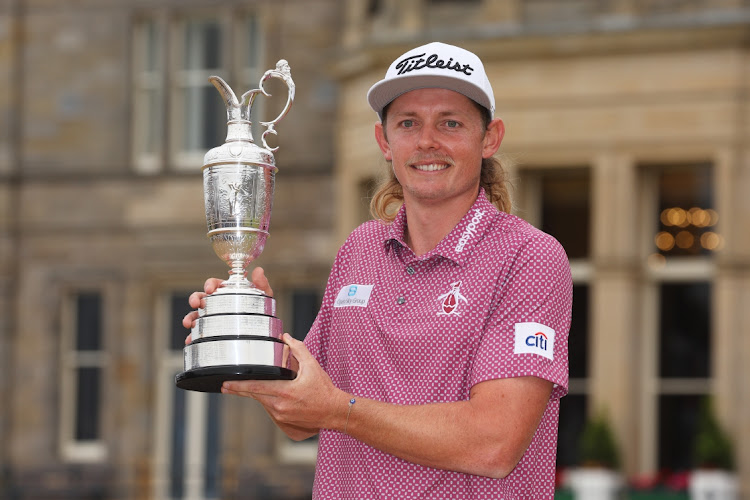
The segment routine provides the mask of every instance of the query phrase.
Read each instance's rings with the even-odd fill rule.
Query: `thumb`
[[[254,285],[264,293],[270,297],[273,297],[273,292],[271,288],[270,284],[264,272],[263,268],[257,267],[251,272],[251,280]]]

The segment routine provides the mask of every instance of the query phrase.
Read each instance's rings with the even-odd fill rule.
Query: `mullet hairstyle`
[[[386,176],[380,180],[376,186],[375,191],[370,203],[370,212],[373,217],[388,223],[392,223],[400,207],[403,203],[403,189],[395,176],[391,162],[386,162],[388,167]],[[500,159],[494,156],[489,158],[483,158],[480,173],[480,186],[484,189],[486,197],[501,211],[510,213],[512,206],[510,194],[508,177]],[[471,100],[480,112],[483,126],[486,131],[492,119],[489,110]],[[385,132],[389,103],[382,111],[382,125]]]

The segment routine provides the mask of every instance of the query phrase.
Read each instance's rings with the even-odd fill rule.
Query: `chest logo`
[[[337,295],[334,303],[334,307],[367,307],[374,285],[353,284],[342,287]]]
[[[439,296],[438,299],[440,305],[437,315],[461,315],[458,311],[460,302],[468,303],[468,301],[460,292],[461,281],[458,281],[451,284],[451,288],[450,291]]]

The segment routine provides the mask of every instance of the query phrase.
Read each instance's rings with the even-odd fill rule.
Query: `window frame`
[[[589,337],[586,342],[591,345],[592,325],[592,304],[594,287],[593,272],[593,236],[592,232],[594,228],[593,213],[593,192],[594,170],[591,165],[583,164],[573,164],[547,165],[537,166],[532,164],[518,168],[517,177],[521,177],[520,199],[522,206],[519,212],[519,216],[537,228],[542,228],[543,203],[542,186],[543,176],[568,171],[585,172],[589,180],[589,246],[586,257],[569,259],[573,286],[586,286],[588,290],[589,309],[588,317],[584,319],[588,326]],[[568,386],[568,395],[583,397],[587,407],[590,400],[590,371],[591,359],[589,359],[587,369],[586,377],[569,377]],[[589,348],[589,358],[593,355],[593,351]]]
[[[103,286],[91,285],[69,286],[62,291],[61,309],[60,362],[60,392],[59,453],[63,460],[69,462],[95,463],[105,461],[108,456],[108,449],[105,438],[105,398],[107,382],[107,368],[111,360],[108,350],[107,326],[109,295]],[[98,432],[99,436],[95,439],[80,440],[76,436],[76,428],[79,417],[77,376],[79,368],[100,368],[99,403],[96,413]],[[99,328],[100,344],[99,349],[92,351],[79,351],[76,347],[78,324],[77,300],[82,294],[97,293],[100,298]]]
[[[287,437],[278,427],[276,430],[275,448],[276,456],[279,462],[283,464],[294,465],[314,465],[317,459],[318,445],[318,434],[303,441],[294,441]],[[285,287],[281,291],[281,295],[284,299],[284,304],[288,305],[284,317],[285,331],[288,331],[295,324],[294,317],[294,295],[299,292],[312,293],[316,295],[319,310],[324,293],[313,286],[306,286],[302,283],[292,287]],[[292,332],[297,337],[297,332]]]
[[[266,46],[265,41],[264,17],[258,9],[230,8],[215,9],[161,9],[143,12],[135,18],[133,30],[133,90],[132,154],[135,172],[144,175],[155,175],[165,173],[193,173],[199,169],[208,150],[222,144],[222,140],[205,148],[190,150],[183,148],[182,143],[186,128],[186,113],[182,101],[185,88],[211,88],[208,76],[219,75],[240,95],[251,88],[256,88],[264,70]],[[184,37],[189,21],[216,20],[220,29],[220,61],[218,67],[187,70],[180,69],[184,54]],[[152,23],[161,35],[154,48],[154,57],[160,67],[155,71],[148,71],[148,26]],[[258,55],[253,68],[246,65],[252,39]],[[158,135],[156,152],[146,151],[149,137]],[[148,99],[149,91],[157,93],[157,111],[151,109]],[[226,123],[226,115],[222,113],[217,119],[219,124]],[[216,91],[215,96],[222,110],[220,95]],[[250,22],[256,31],[248,34]],[[225,129],[217,132],[223,141]],[[263,108],[259,99],[254,107]],[[258,126],[254,123],[254,133]]]
[[[643,224],[639,235],[642,264],[641,296],[640,301],[642,313],[641,334],[639,345],[642,366],[639,395],[640,413],[637,418],[641,427],[638,462],[641,469],[647,471],[659,470],[659,404],[661,396],[708,396],[712,394],[715,369],[709,360],[709,375],[705,378],[681,377],[660,377],[660,325],[661,317],[660,288],[662,284],[695,283],[706,283],[710,286],[709,309],[712,317],[709,326],[709,343],[714,347],[716,340],[716,288],[717,266],[713,255],[685,256],[669,256],[653,257],[659,252],[653,240],[659,229],[655,214],[659,214],[659,173],[665,169],[688,168],[704,165],[711,169],[713,200],[717,200],[717,164],[707,161],[682,161],[669,163],[645,163],[637,164],[640,189],[638,218]]]

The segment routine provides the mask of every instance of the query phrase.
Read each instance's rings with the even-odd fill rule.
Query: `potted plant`
[[[618,471],[620,465],[618,447],[606,413],[603,411],[588,420],[585,425],[579,442],[580,460],[581,466],[568,473],[568,485],[573,492],[575,500],[604,500],[615,499],[623,481]]]
[[[704,398],[699,416],[697,432],[694,443],[694,462],[697,468],[691,472],[689,483],[690,499],[695,500],[735,500],[739,498],[739,489],[738,480],[734,471],[734,456],[732,443],[728,435],[724,432],[714,414],[711,398]]]

